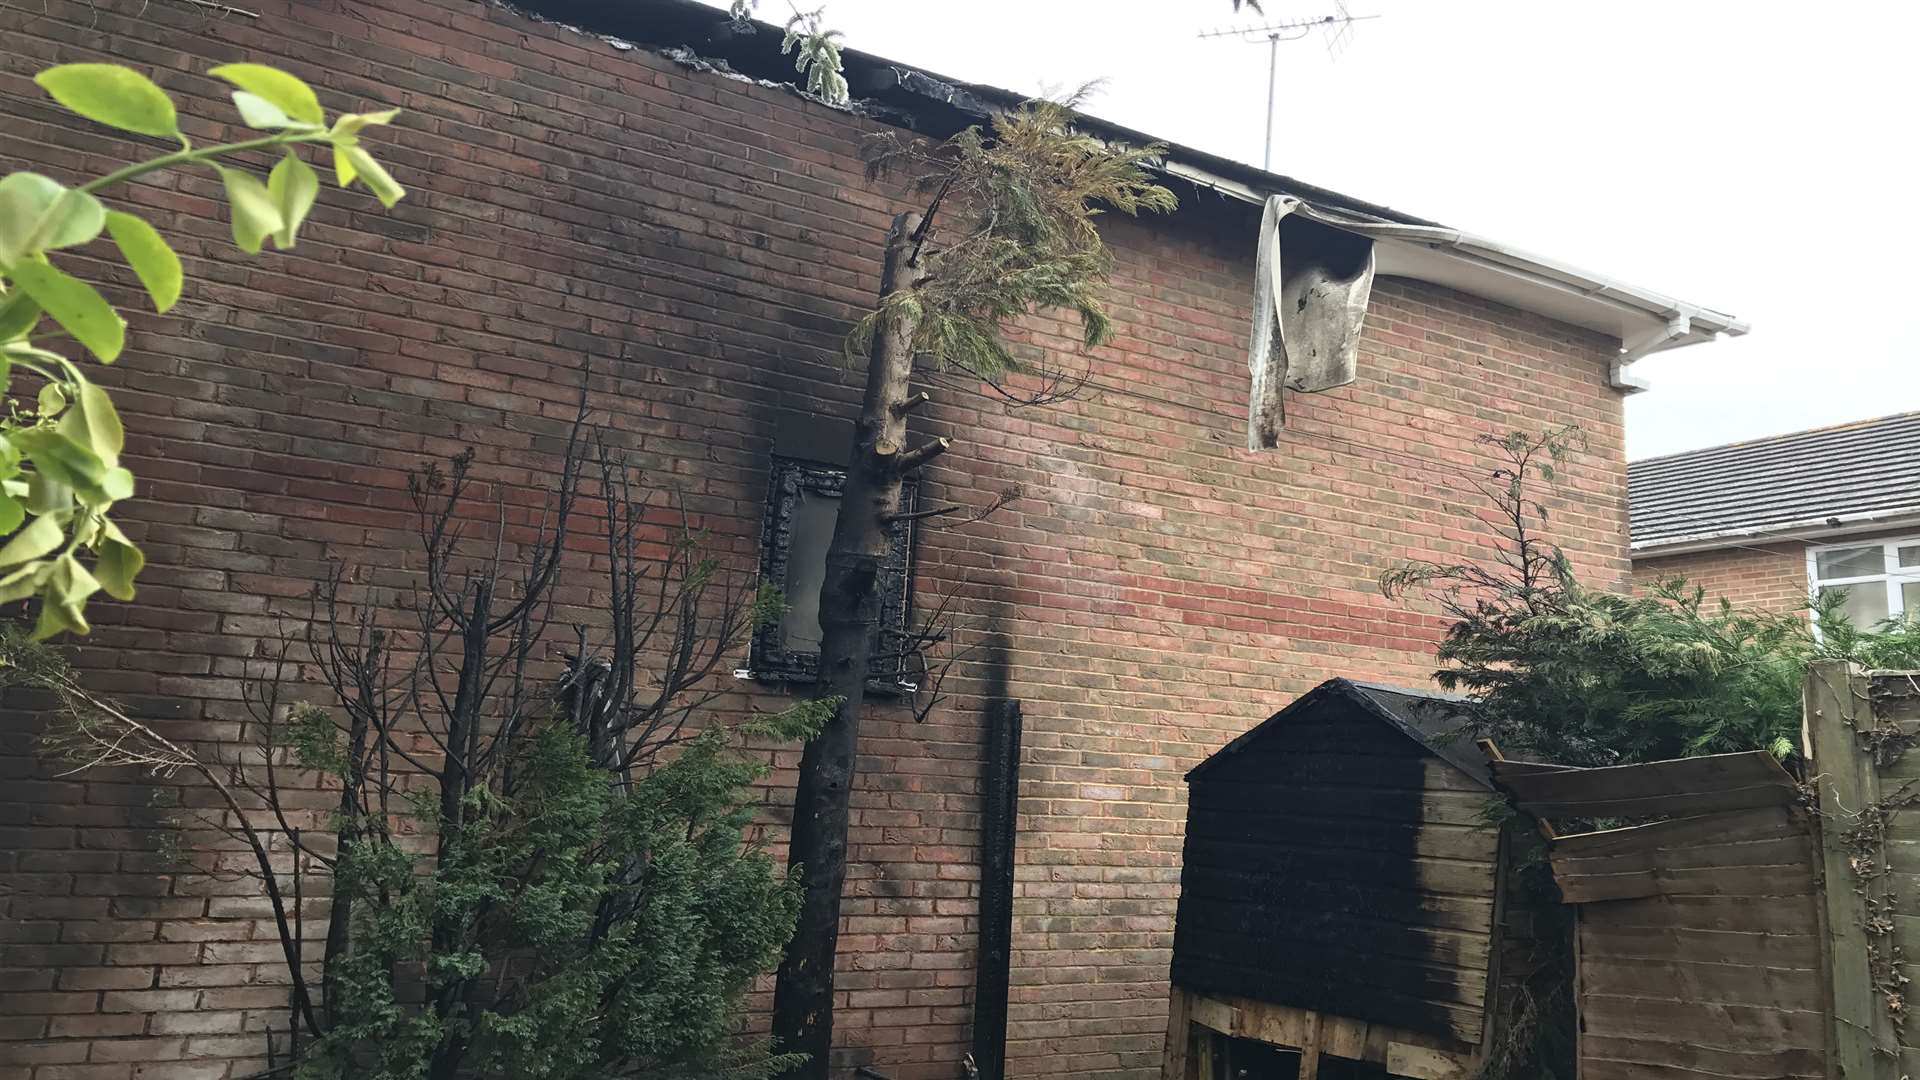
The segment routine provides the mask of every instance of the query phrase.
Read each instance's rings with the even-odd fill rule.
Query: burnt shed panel
[[[1475,1044],[1481,1039],[1493,921],[1497,828],[1484,820],[1488,794],[1483,780],[1450,763],[1406,716],[1432,702],[1456,718],[1459,706],[1445,698],[1395,690],[1394,716],[1380,699],[1385,690],[1333,679],[1222,750],[1190,773],[1189,815],[1172,978],[1181,987],[1377,1022]]]

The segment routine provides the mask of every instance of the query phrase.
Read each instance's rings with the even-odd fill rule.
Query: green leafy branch
[[[110,395],[47,343],[61,332],[102,363],[114,363],[125,347],[126,320],[95,288],[55,264],[49,253],[82,247],[106,234],[162,314],[182,295],[184,277],[179,257],[152,225],[132,212],[107,209],[98,195],[130,179],[179,166],[214,168],[227,193],[234,241],[247,254],[257,254],[270,237],[276,249],[290,249],[318,197],[320,177],[296,152],[300,144],[328,145],[338,185],[360,184],[390,208],[405,192],[360,143],[365,128],[390,122],[396,111],[340,115],[330,125],[312,87],[286,72],[259,64],[228,64],[208,72],[229,84],[242,124],[267,135],[197,148],[180,130],[175,105],[164,91],[140,72],[114,64],[68,64],[44,70],[34,80],[59,104],[82,117],[128,133],[176,140],[180,149],[130,164],[75,188],[25,170],[0,177],[0,386],[12,392],[16,370],[39,379],[34,408],[14,408],[0,420],[0,535],[12,534],[0,549],[0,604],[39,597],[38,637],[89,630],[83,607],[96,591],[131,600],[144,555],[107,516],[114,503],[133,497],[135,478],[119,461],[125,434]],[[247,152],[282,149],[266,180],[226,162]]]
[[[794,56],[796,71],[805,78],[806,91],[832,104],[843,105],[850,100],[849,86],[844,74],[841,52],[841,32],[825,28],[823,21],[824,8],[803,12],[789,0],[792,16],[786,24],[780,51]],[[759,0],[731,0],[728,13],[736,25],[746,27],[756,12]]]

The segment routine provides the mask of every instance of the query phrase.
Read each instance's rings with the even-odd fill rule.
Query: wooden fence
[[[1583,769],[1494,760],[1494,776],[1520,808],[1545,820],[1667,817],[1665,821],[1551,838],[1552,870],[1565,902],[1577,906],[1575,956],[1579,1074],[1582,1080],[1625,1080],[1630,1077],[1825,1078],[1827,1029],[1820,929],[1819,862],[1811,819],[1798,809],[1799,787],[1769,753],[1757,752],[1606,768]]]
[[[1553,872],[1565,902],[1577,906],[1576,959],[1579,1080],[1623,1080],[1628,1077],[1770,1080],[1920,1080],[1920,1023],[1908,1023],[1906,998],[1920,952],[1920,673],[1863,672],[1838,661],[1813,666],[1804,689],[1803,779],[1795,780],[1765,751],[1588,770],[1503,760],[1490,746],[1495,781],[1517,806],[1540,819],[1549,838]],[[1554,820],[1629,819],[1651,823],[1569,835],[1555,835]]]
[[[1920,1026],[1906,1020],[1906,986],[1914,974],[1905,958],[1920,951],[1920,791],[1920,675],[1903,672],[1864,673],[1841,662],[1816,664],[1810,673],[1805,693],[1805,745],[1818,798],[1824,868],[1835,1077],[1891,1080],[1920,1075]]]

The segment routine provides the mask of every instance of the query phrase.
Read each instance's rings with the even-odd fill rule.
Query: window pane
[[[825,570],[825,559],[837,518],[840,498],[803,489],[796,502],[791,520],[786,578],[783,584],[783,593],[787,608],[781,624],[782,642],[786,648],[809,652],[818,650],[823,636],[819,623],[818,601]]]
[[[1824,580],[1882,574],[1887,571],[1882,546],[1870,546],[1829,550],[1817,553],[1816,562],[1818,577]]]
[[[1920,545],[1909,545],[1898,548],[1898,564],[1903,567],[1909,567],[1920,566]]]
[[[1901,589],[1903,617],[1909,620],[1920,620],[1920,582],[1909,581],[1901,583]]]
[[[1823,596],[1837,591],[1845,593],[1846,597],[1841,609],[1855,627],[1863,630],[1869,629],[1889,616],[1886,587],[1881,582],[1869,582],[1851,586],[1827,587],[1820,589]],[[1920,601],[1920,594],[1916,594],[1916,599]]]

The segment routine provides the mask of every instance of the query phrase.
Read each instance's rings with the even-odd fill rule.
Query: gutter
[[[1888,510],[1868,511],[1789,523],[1761,529],[1743,527],[1706,531],[1658,541],[1644,541],[1630,544],[1629,559],[1656,558],[1738,547],[1750,544],[1764,544],[1822,540],[1920,526],[1920,505]]]
[[[1452,228],[1314,205],[1310,198],[1303,210],[1319,222],[1380,241],[1380,274],[1428,280],[1464,291],[1512,303],[1512,292],[1540,292],[1557,296],[1561,306],[1589,308],[1589,317],[1580,320],[1561,311],[1541,311],[1552,317],[1612,333],[1620,340],[1620,353],[1610,366],[1610,386],[1631,394],[1648,388],[1648,384],[1628,371],[1631,364],[1655,352],[1747,333],[1751,324],[1733,316],[1598,274],[1497,241]],[[1247,203],[1263,205],[1269,195],[1242,182],[1170,157],[1160,165],[1160,171]],[[1396,247],[1428,251],[1461,264],[1460,274],[1419,272],[1404,258],[1394,259]],[[1490,287],[1502,279],[1508,284],[1504,290]]]

